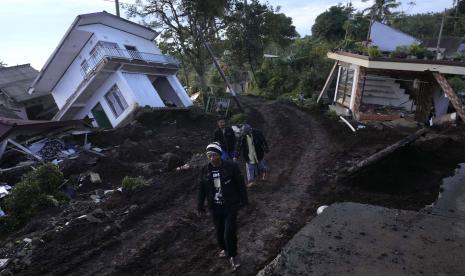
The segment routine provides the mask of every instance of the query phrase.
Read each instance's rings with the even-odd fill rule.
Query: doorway
[[[112,127],[111,123],[106,114],[100,103],[98,103],[91,111],[91,112],[99,127],[104,128],[112,128]]]

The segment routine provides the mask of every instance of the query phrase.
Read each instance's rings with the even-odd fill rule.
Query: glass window
[[[128,106],[128,105],[121,92],[117,86],[115,84],[105,96],[105,98],[109,105],[115,117],[118,117]]]

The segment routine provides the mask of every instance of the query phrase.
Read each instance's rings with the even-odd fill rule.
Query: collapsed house
[[[162,54],[159,48],[155,45],[154,40],[159,34],[151,29],[105,12],[84,14],[77,17],[30,87],[29,92],[32,96],[37,93],[51,93],[59,109],[52,120],[65,120],[89,118],[94,119],[94,126],[103,127],[115,127],[120,126],[128,122],[134,110],[139,106],[143,107],[147,106],[157,108],[184,108],[192,105],[190,98],[176,76],[179,66],[178,61],[172,57]]]
[[[328,90],[335,79],[336,86],[327,93],[332,102],[330,108],[341,115],[350,116],[359,121],[390,121],[402,118],[410,119],[422,123],[428,121],[433,115],[437,121],[454,120],[458,116],[465,122],[465,114],[462,101],[449,84],[446,76],[454,75],[461,77],[465,75],[465,63],[451,60],[435,60],[408,58],[371,57],[357,53],[352,53],[344,51],[336,51],[327,53],[327,57],[336,61],[320,96]],[[398,46],[411,44],[417,40],[388,26],[375,22],[371,31],[372,45],[376,45],[382,52],[391,52]]]
[[[35,93],[31,95],[27,93],[31,84],[37,76],[40,73],[28,64],[27,64],[13,66],[0,68],[0,116],[10,118],[36,120],[44,120],[51,119],[58,109],[50,92],[46,92]]]

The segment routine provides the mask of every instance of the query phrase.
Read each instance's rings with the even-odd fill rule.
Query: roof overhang
[[[434,60],[398,59],[400,58],[371,58],[367,56],[344,52],[328,52],[327,57],[331,59],[348,63],[371,69],[397,70],[401,71],[424,72],[430,71],[431,72],[436,72],[446,74],[465,75],[465,63],[452,61]]]
[[[95,24],[101,24],[116,28],[135,35],[152,41],[157,37],[159,33],[151,29],[111,14],[104,11],[102,12],[79,15],[74,21],[60,42],[58,46],[49,58],[36,78],[29,89],[28,94],[39,92],[51,92],[71,64],[92,36],[92,32],[80,30],[79,26]]]

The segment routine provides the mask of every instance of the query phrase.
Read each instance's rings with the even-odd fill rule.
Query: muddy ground
[[[195,215],[198,167],[206,162],[202,154],[212,134],[216,119],[193,110],[163,115],[149,113],[139,116],[139,121],[125,128],[91,135],[90,140],[96,145],[106,149],[104,157],[84,153],[76,160],[63,164],[63,170],[70,183],[82,184],[75,199],[67,207],[43,211],[20,231],[4,239],[1,244],[0,258],[10,258],[10,262],[1,275],[211,275],[232,274],[227,261],[219,258],[210,217],[199,218]],[[403,209],[418,209],[434,201],[440,184],[432,178],[412,182],[408,187],[391,187],[397,180],[385,184],[363,178],[371,175],[379,176],[379,167],[373,167],[351,178],[334,181],[337,172],[357,160],[366,157],[405,136],[413,130],[393,130],[386,127],[368,127],[355,135],[344,125],[326,117],[320,112],[302,110],[288,103],[251,98],[242,98],[252,125],[262,129],[270,144],[271,152],[266,158],[271,171],[268,180],[249,189],[249,206],[243,209],[239,216],[239,252],[242,264],[236,275],[253,275],[277,255],[282,246],[307,222],[312,219],[318,206],[341,201],[353,201]],[[465,154],[459,148],[464,149],[463,137],[455,134],[464,130],[455,128],[451,134],[439,129],[433,136],[397,153],[387,161],[390,166],[402,160],[420,172],[435,169],[438,179],[449,172]],[[88,196],[121,186],[121,179],[127,175],[143,175],[152,185],[133,194],[114,193],[103,197],[103,203],[94,203]],[[411,156],[411,151],[436,158],[441,169],[430,168],[430,163],[419,165],[407,157]],[[88,171],[98,172],[104,181],[100,184],[92,184],[85,176]],[[190,161],[192,168],[180,171],[171,169]],[[29,244],[22,241],[26,237],[33,239]],[[394,167],[387,175],[395,175]]]

